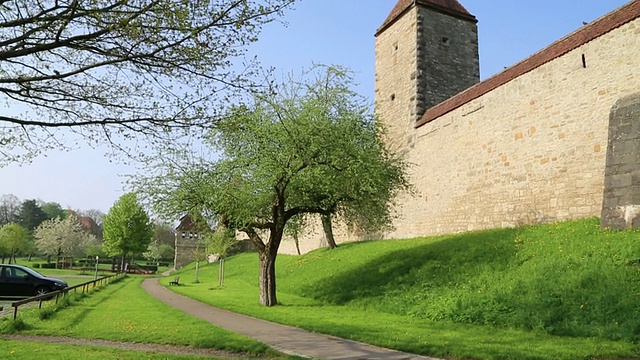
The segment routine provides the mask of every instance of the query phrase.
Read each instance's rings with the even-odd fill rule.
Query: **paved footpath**
[[[197,301],[175,293],[158,284],[158,278],[148,278],[143,281],[142,286],[150,295],[171,306],[179,309],[195,317],[200,318],[212,324],[252,338],[264,343],[283,353],[317,359],[354,360],[374,359],[395,360],[438,360],[438,359],[410,354],[331,336],[315,333],[246,316],[220,309]]]

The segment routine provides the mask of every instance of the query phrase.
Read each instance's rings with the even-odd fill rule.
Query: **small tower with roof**
[[[417,120],[431,107],[466,89],[479,81],[479,67],[477,21],[457,0],[400,0],[375,34],[376,40],[376,82],[375,95],[376,109],[379,119],[384,122],[387,128],[387,140],[394,150],[400,151],[414,145],[413,129]]]
[[[205,253],[204,235],[210,230],[206,224],[195,222],[193,217],[187,214],[182,217],[179,224],[175,230],[175,245],[174,268],[178,269],[189,263],[193,262],[200,256]]]

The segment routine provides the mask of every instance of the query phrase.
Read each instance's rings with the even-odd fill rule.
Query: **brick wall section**
[[[603,206],[601,218],[602,226],[618,229],[635,228],[640,228],[640,93],[622,99],[615,104],[610,114],[609,143],[607,150]]]

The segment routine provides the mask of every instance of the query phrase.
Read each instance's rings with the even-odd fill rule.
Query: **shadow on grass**
[[[478,269],[487,268],[499,271],[506,268],[516,253],[515,239],[520,230],[516,229],[497,229],[489,231],[465,233],[444,238],[436,242],[391,252],[377,258],[372,259],[364,265],[352,271],[336,274],[330,278],[302,289],[306,296],[338,305],[357,299],[380,296],[390,289],[418,286],[429,288],[447,287],[478,275]],[[358,246],[357,242],[344,247]]]
[[[83,322],[90,313],[101,304],[111,299],[107,296],[105,296],[99,300],[94,304],[90,306],[85,307],[85,309],[79,312],[73,319],[70,324],[70,328],[76,326]],[[119,290],[128,284],[122,281],[117,282],[109,285],[109,290],[114,292]],[[116,289],[115,285],[119,285]]]

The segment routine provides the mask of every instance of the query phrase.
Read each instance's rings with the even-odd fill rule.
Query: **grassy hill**
[[[220,306],[294,325],[424,354],[491,359],[538,359],[640,356],[637,344],[640,332],[640,232],[600,229],[598,219],[581,220],[513,229],[502,229],[409,240],[363,242],[346,244],[334,250],[321,249],[299,257],[279,255],[277,263],[278,297],[283,306],[266,310],[257,306],[257,286],[258,262],[255,254],[243,254],[227,260],[225,288],[219,289],[211,283],[217,283],[217,265],[205,267],[202,272],[203,283],[188,285],[178,291]],[[470,348],[470,341],[485,345]],[[401,334],[403,325],[408,330],[406,336]],[[578,347],[573,354],[565,349]]]

